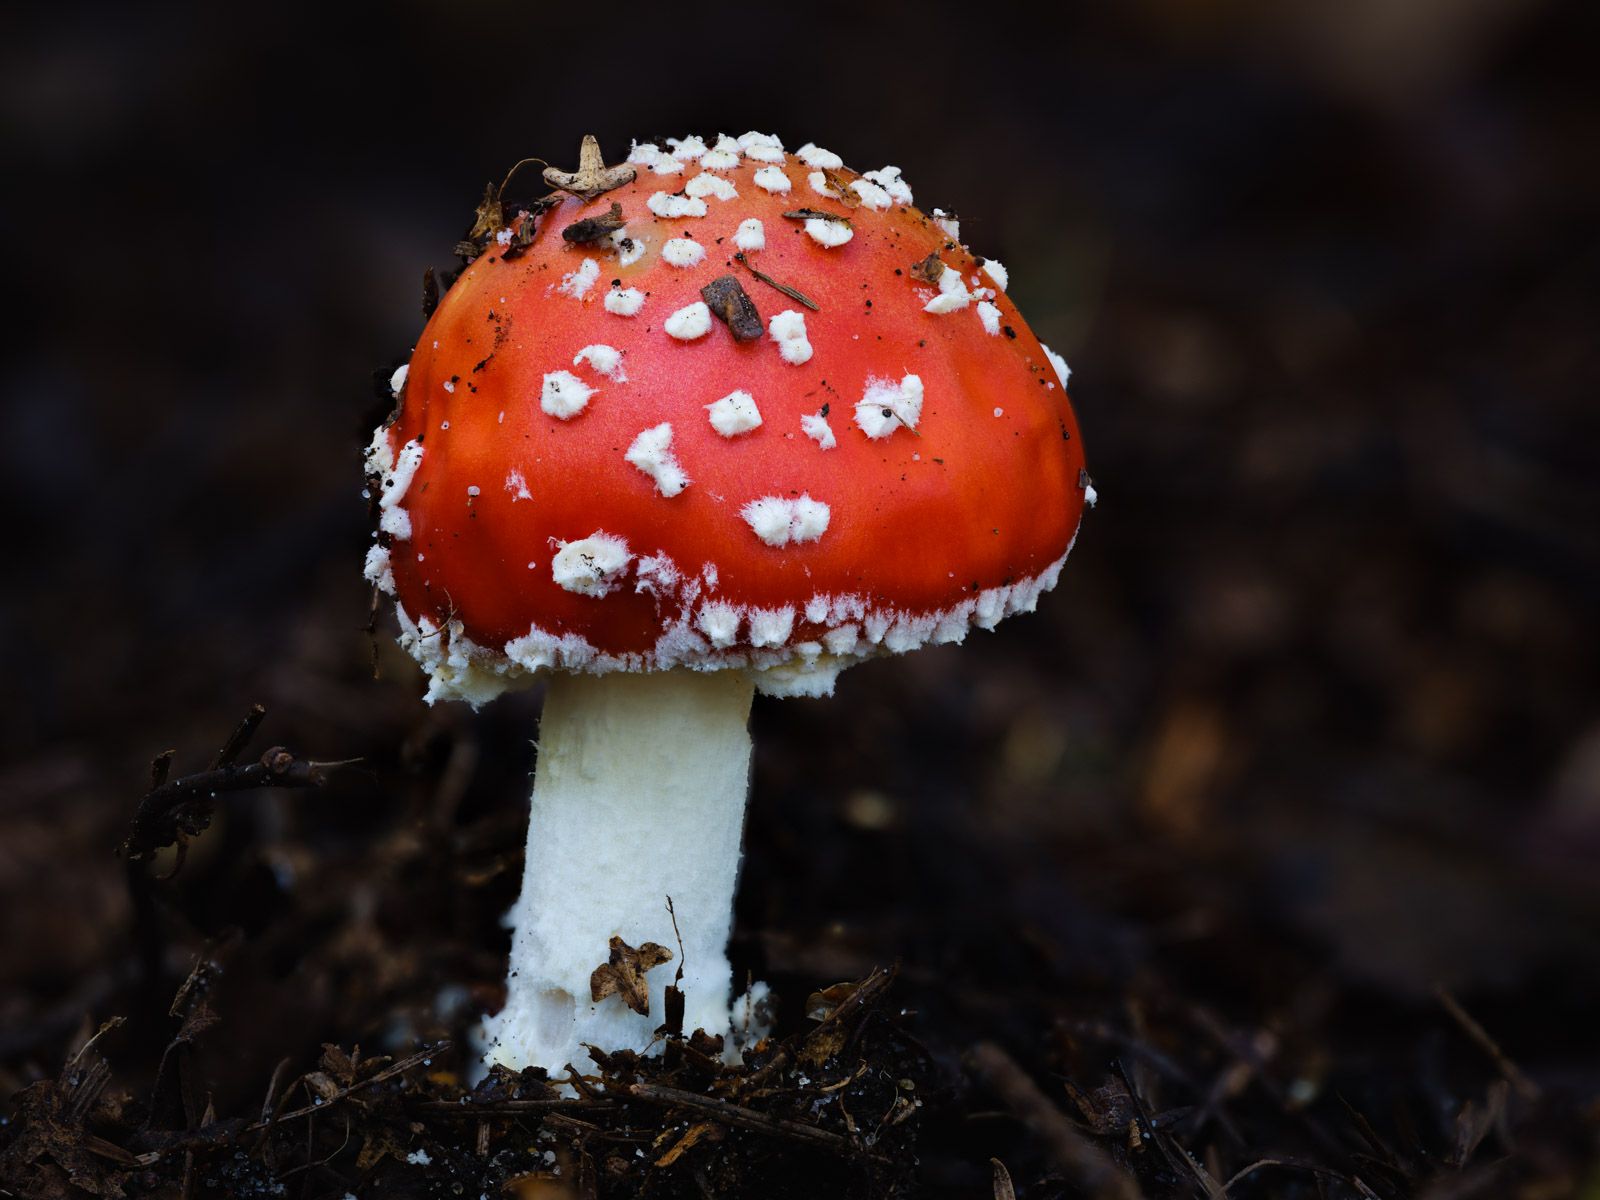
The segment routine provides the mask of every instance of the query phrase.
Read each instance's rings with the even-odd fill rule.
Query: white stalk
[[[678,943],[666,904],[672,898],[683,951],[684,1032],[728,1033],[731,977],[726,951],[740,858],[751,749],[747,725],[754,685],[745,673],[727,670],[697,672],[682,669],[654,674],[554,675],[548,686],[541,725],[522,894],[511,914],[513,932],[507,1004],[485,1021],[489,1060],[517,1069],[537,1064],[559,1078],[568,1062],[584,1071],[590,1064],[584,1042],[606,1049],[646,1050],[664,1019],[663,992],[676,974]],[[651,940],[673,951],[675,959],[649,971],[649,1016],[634,1013],[617,993],[592,1003],[590,974],[608,960],[613,935],[634,947]]]

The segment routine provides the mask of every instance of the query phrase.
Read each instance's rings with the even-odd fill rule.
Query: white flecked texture
[[[708,333],[713,325],[709,307],[702,301],[698,301],[676,311],[668,317],[663,327],[670,336],[676,339],[686,341],[694,340]]]
[[[636,288],[631,287],[624,289],[608,289],[604,303],[607,312],[620,316],[631,317],[637,314],[644,304],[645,296]]]
[[[667,219],[706,216],[708,209],[704,200],[696,197],[668,193],[664,191],[656,191],[647,199],[647,207],[654,215]]]
[[[587,538],[558,544],[551,566],[553,580],[566,591],[602,598],[620,586],[624,572],[631,558],[626,540],[597,530]]]
[[[664,243],[661,253],[662,260],[672,266],[680,268],[687,268],[696,265],[704,259],[706,254],[705,248],[694,240],[685,238],[674,238]]]
[[[791,189],[791,182],[789,178],[782,170],[775,166],[768,166],[757,171],[753,177],[753,183],[772,194],[787,194]]]
[[[564,276],[557,290],[578,300],[582,300],[592,288],[599,275],[599,263],[591,258],[586,258],[577,270]]]
[[[852,226],[843,222],[817,218],[807,218],[804,223],[804,230],[811,239],[823,247],[832,248],[843,245],[853,239],[854,233]]]
[[[867,379],[863,399],[855,404],[855,421],[870,439],[879,439],[889,436],[902,427],[914,430],[920,419],[924,395],[923,385],[919,375],[908,374],[898,382],[877,377]]]
[[[765,248],[764,229],[761,220],[754,218],[749,218],[741,222],[734,236],[734,241],[737,248],[743,251],[757,251]]]
[[[672,428],[670,423],[663,423],[643,431],[634,439],[625,455],[626,460],[652,479],[661,495],[666,498],[676,496],[684,490],[690,482],[671,450]]]
[[[580,350],[574,357],[573,362],[574,366],[587,362],[597,373],[616,382],[624,382],[626,377],[621,370],[622,353],[611,346],[603,344],[591,344]]]
[[[810,360],[813,354],[813,349],[808,339],[804,315],[796,310],[785,310],[771,317],[768,326],[770,335],[778,345],[780,354],[784,361],[792,365],[801,365]]]
[[[540,399],[541,411],[562,420],[568,420],[583,410],[596,389],[589,386],[568,371],[561,370],[544,374]]]
[[[731,438],[759,427],[763,422],[753,397],[747,392],[737,390],[708,405],[709,422],[716,431],[724,437]]]
[[[804,415],[799,419],[803,433],[817,442],[820,448],[824,450],[836,447],[836,439],[827,419],[822,413]]]

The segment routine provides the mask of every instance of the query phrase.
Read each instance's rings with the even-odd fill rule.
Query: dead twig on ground
[[[846,1157],[861,1159],[888,1166],[888,1159],[865,1148],[849,1137],[789,1119],[775,1116],[718,1099],[661,1085],[636,1083],[619,1090],[621,1095],[644,1102],[689,1109],[722,1124],[789,1140]]]
[[[480,1105],[469,1102],[465,1104],[442,1101],[425,1101],[409,1105],[407,1111],[447,1119],[473,1120],[491,1116],[526,1116],[534,1113],[545,1114],[564,1109],[575,1109],[598,1113],[618,1111],[616,1105],[580,1097],[555,1097],[523,1100],[506,1100]]]
[[[1324,1177],[1336,1179],[1351,1185],[1367,1195],[1371,1194],[1358,1178],[1353,1178],[1345,1173],[1312,1161],[1292,1158],[1263,1158],[1252,1163],[1237,1172],[1222,1185],[1219,1195],[1226,1197],[1233,1187],[1258,1170],[1269,1167],[1279,1167],[1310,1172]]]
[[[270,748],[255,762],[240,766],[235,761],[265,716],[265,709],[256,704],[230,734],[206,770],[176,779],[168,779],[173,752],[168,750],[152,762],[151,787],[135,811],[130,833],[119,851],[130,863],[146,860],[168,846],[177,845],[178,857],[168,877],[175,875],[185,861],[187,841],[209,827],[218,793],[264,788],[321,786],[329,768],[350,765],[360,760],[319,761],[302,758],[281,745]]]
[[[1470,1038],[1488,1055],[1502,1075],[1525,1100],[1536,1101],[1542,1096],[1542,1091],[1502,1049],[1486,1030],[1473,1018],[1442,985],[1434,987],[1434,995],[1440,1004]]]
[[[269,1124],[285,1122],[318,1113],[326,1112],[334,1105],[365,1089],[395,1076],[437,1055],[442,1054],[450,1048],[450,1042],[441,1042],[397,1062],[368,1078],[360,1080],[347,1087],[340,1089],[326,1100],[264,1120],[260,1120],[246,1127],[246,1131],[254,1131],[266,1128]]]
[[[982,1042],[969,1049],[964,1059],[969,1070],[982,1084],[992,1091],[1043,1145],[1047,1157],[1076,1184],[1098,1200],[1139,1200],[1142,1194],[1137,1183],[1100,1148],[1087,1140],[1002,1047],[992,1042]]]

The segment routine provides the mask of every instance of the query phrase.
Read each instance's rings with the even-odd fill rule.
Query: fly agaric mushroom
[[[1007,297],[1005,269],[968,253],[953,217],[918,210],[896,167],[859,175],[813,144],[787,154],[774,136],[634,144],[628,166],[607,167],[588,138],[578,172],[545,171],[556,194],[509,213],[491,187],[463,256],[472,260],[443,297],[393,388],[400,403],[367,452],[381,520],[366,576],[395,597],[403,645],[432,677],[426,698],[484,703],[508,689],[547,679],[522,896],[514,909],[508,1002],[487,1024],[491,1059],[514,1068],[581,1061],[582,1045],[645,1050],[661,1021],[664,978],[637,982],[675,943],[667,896],[681,936],[685,1029],[729,1030],[730,970],[726,955],[748,784],[751,694],[824,696],[847,665],[990,628],[1053,587],[1091,496],[1061,359],[1036,339]],[[635,946],[632,994],[616,986],[617,955]]]

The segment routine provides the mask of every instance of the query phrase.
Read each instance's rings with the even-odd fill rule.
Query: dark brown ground
[[[0,1194],[212,1196],[1004,1196],[996,1158],[1023,1199],[1128,1194],[1118,1161],[1146,1196],[1207,1196],[1258,1159],[1277,1159],[1231,1187],[1233,1197],[1600,1197],[1600,238],[1595,5],[1534,0],[1171,3],[1083,3],[1053,24],[990,27],[967,7],[912,18],[822,9],[575,14],[557,29],[520,4],[326,11],[43,7],[9,21],[0,59],[13,346],[5,361],[2,509],[14,520],[0,622],[0,1112]],[[1056,593],[994,634],[847,673],[833,701],[758,703],[755,789],[732,956],[782,996],[766,1075],[715,1078],[690,1049],[641,1070],[613,1061],[598,1099],[552,1107],[531,1080],[458,1105],[465,1030],[498,995],[539,697],[425,710],[415,673],[385,640],[371,678],[358,459],[373,368],[406,353],[424,266],[442,266],[485,181],[526,153],[571,166],[584,131],[615,152],[656,128],[816,138],[855,166],[902,165],[921,203],[959,209],[972,247],[1009,265],[1013,295],[1068,361],[1100,499]],[[314,759],[361,758],[319,789],[227,793],[174,881],[114,858],[163,749],[176,776],[202,770],[252,702],[270,710],[244,761],[277,744]],[[822,1063],[808,995],[901,964],[841,1012]]]

